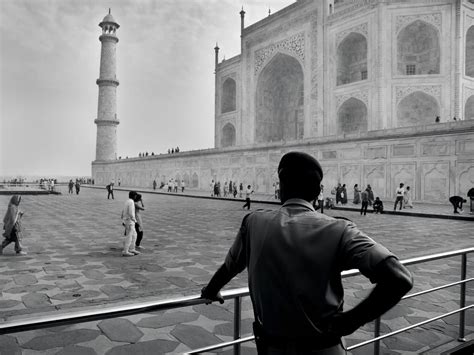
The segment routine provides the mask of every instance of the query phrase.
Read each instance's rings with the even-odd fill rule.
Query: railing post
[[[375,319],[374,328],[374,337],[376,338],[380,336],[380,325],[381,321],[380,317],[378,317]],[[374,355],[379,355],[380,353],[380,341],[378,340],[374,342]]]
[[[458,341],[462,342],[466,342],[465,335],[465,311],[461,311],[460,313],[459,320],[459,336]],[[461,280],[465,280],[467,276],[467,253],[463,253],[465,254],[462,254],[461,273]],[[460,291],[460,308],[466,307],[465,306],[466,283],[465,282],[461,284]]]
[[[234,300],[234,340],[240,339],[241,337],[241,300],[242,300],[240,296],[237,296]],[[234,350],[234,354],[236,355],[240,355],[240,351],[241,349],[240,344],[236,344],[233,346]]]

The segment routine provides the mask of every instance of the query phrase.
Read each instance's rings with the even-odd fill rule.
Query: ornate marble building
[[[276,178],[276,167],[282,154],[293,149],[308,151],[319,159],[325,171],[324,185],[332,186],[338,182],[346,183],[350,189],[356,183],[363,186],[371,184],[376,194],[383,198],[392,198],[400,181],[411,186],[416,200],[445,201],[452,194],[465,194],[474,184],[474,1],[459,0],[300,0],[252,25],[245,27],[245,12],[241,11],[241,54],[219,62],[219,47],[215,47],[215,149],[182,153],[177,156],[162,156],[92,163],[93,175],[98,183],[120,177],[125,184],[149,186],[153,179],[165,181],[171,177],[187,180],[187,186],[206,189],[210,180],[235,181],[253,184],[257,191],[269,193]]]

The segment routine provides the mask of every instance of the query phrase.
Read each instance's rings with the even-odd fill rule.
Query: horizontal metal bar
[[[199,295],[193,295],[173,299],[136,303],[128,305],[115,306],[104,308],[59,314],[50,314],[39,317],[9,321],[5,323],[0,323],[0,335],[5,334],[44,328],[55,326],[66,325],[126,316],[143,313],[186,307],[205,303],[205,299],[201,299]],[[237,289],[223,291],[222,295],[224,299],[231,299],[240,296],[248,296],[248,288],[239,288]]]
[[[66,325],[126,316],[143,313],[191,306],[204,303],[206,302],[197,295],[178,298],[138,303],[130,305],[115,306],[94,310],[90,310],[61,314],[47,315],[28,319],[16,320],[4,323],[0,323],[0,335],[5,334],[44,328],[62,325]],[[402,264],[415,264],[474,252],[474,247],[415,258],[402,261]],[[244,297],[249,295],[249,291],[248,287],[245,287],[221,292],[225,300],[237,297]],[[357,269],[342,272],[342,277],[347,277],[354,276],[360,273]]]
[[[446,252],[438,253],[420,257],[412,258],[400,261],[404,265],[412,265],[442,259],[456,256],[465,254],[474,253],[474,247],[469,248],[462,249]],[[341,272],[341,278],[346,278],[362,274],[358,271],[360,270],[352,269]]]
[[[438,316],[429,319],[415,324],[389,333],[354,345],[347,348],[350,352],[352,350],[372,343],[398,334],[421,326],[449,316],[466,310],[474,307],[474,304],[473,304]]]
[[[404,265],[408,265],[419,264],[417,263],[432,261],[445,258],[456,256],[464,254],[468,254],[474,252],[474,247],[469,247],[471,248],[467,248],[448,252],[444,252],[430,255],[426,256],[418,257],[404,260],[402,263]]]
[[[407,295],[406,295],[401,299],[403,300],[419,296],[425,294],[429,293],[443,289],[458,285],[459,284],[464,284],[468,282],[470,282],[474,280],[474,278],[470,278],[468,279],[462,280],[448,284],[447,284],[433,288],[415,293]]]
[[[247,342],[252,341],[256,338],[252,335],[247,337],[227,342],[224,342],[217,344],[193,350],[183,353],[184,354],[197,354],[223,348],[232,346],[238,344],[239,344]]]

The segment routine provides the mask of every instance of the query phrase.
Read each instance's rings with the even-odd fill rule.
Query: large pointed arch
[[[302,67],[297,59],[289,55],[281,53],[277,53],[262,70],[258,78],[256,94],[256,107],[255,142],[265,142],[301,139],[304,134],[304,75]]]

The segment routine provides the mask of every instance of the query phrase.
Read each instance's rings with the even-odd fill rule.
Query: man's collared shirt
[[[361,231],[351,222],[330,217],[316,212],[309,202],[299,199],[290,199],[278,210],[257,210],[246,216],[225,261],[227,269],[233,274],[237,274],[247,267],[250,293],[255,313],[267,333],[276,336],[294,337],[313,336],[321,320],[343,310],[343,288],[340,274],[342,270],[359,269],[368,279],[373,279],[375,266],[388,257],[395,257],[386,248],[378,244]]]

